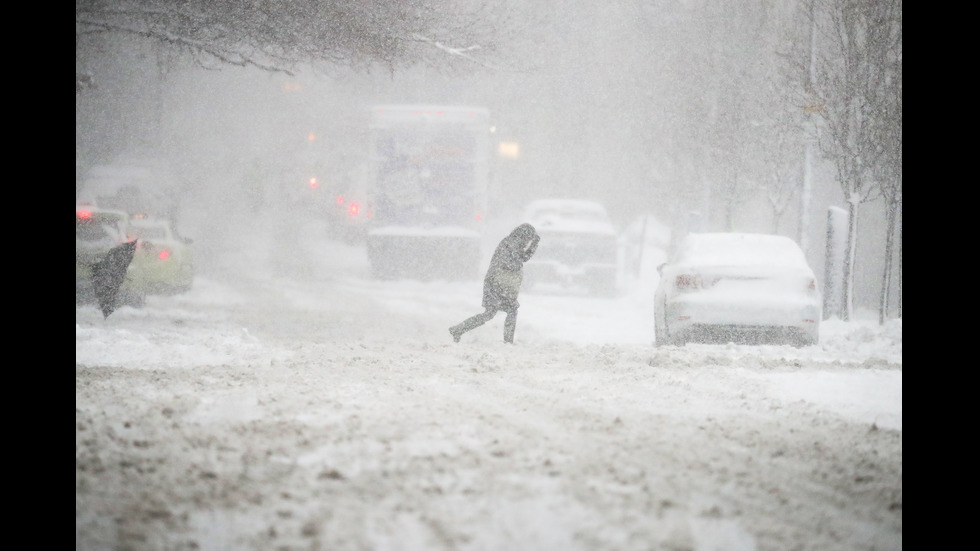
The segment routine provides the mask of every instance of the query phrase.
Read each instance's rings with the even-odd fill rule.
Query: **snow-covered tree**
[[[841,318],[849,321],[852,308],[859,205],[880,196],[882,189],[880,185],[881,167],[888,163],[885,145],[880,141],[881,129],[898,115],[900,121],[901,107],[884,105],[889,78],[901,79],[901,71],[895,74],[889,53],[901,45],[901,0],[814,0],[816,4],[813,13],[820,38],[820,46],[815,57],[815,78],[813,92],[819,103],[822,122],[820,136],[821,151],[836,165],[838,180],[847,203],[849,224],[843,271],[844,283]],[[900,154],[897,167],[900,175]]]
[[[879,322],[884,323],[889,316],[889,307],[893,277],[892,260],[896,253],[898,257],[897,268],[898,317],[901,317],[901,254],[902,250],[901,233],[902,183],[902,58],[901,15],[900,10],[893,25],[898,27],[884,38],[888,47],[880,49],[882,77],[882,85],[875,96],[874,107],[879,114],[875,118],[876,141],[880,144],[881,154],[874,171],[877,184],[885,201],[886,229],[886,241],[884,253],[884,265],[879,304]]]
[[[84,54],[98,48],[102,39],[120,35],[139,37],[166,47],[169,51],[186,56],[202,67],[215,68],[224,65],[251,66],[270,71],[290,73],[300,64],[323,62],[365,66],[379,64],[391,69],[438,60],[438,65],[447,66],[457,62],[484,63],[496,48],[502,36],[505,14],[500,5],[479,1],[417,0],[76,0],[76,93],[96,84],[94,74],[86,68]]]

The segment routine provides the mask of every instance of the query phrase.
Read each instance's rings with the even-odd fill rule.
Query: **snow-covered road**
[[[881,327],[869,320],[824,322],[821,345],[811,347],[695,345],[653,348],[652,287],[629,289],[614,299],[523,293],[516,346],[501,343],[503,315],[454,344],[446,328],[479,310],[480,282],[379,282],[368,278],[362,249],[313,237],[286,246],[281,242],[250,244],[249,270],[234,269],[214,255],[188,295],[151,298],[141,311],[124,306],[105,320],[93,306],[76,307],[76,549],[264,550],[268,549],[377,550],[839,550],[902,549],[902,363],[900,319]]]

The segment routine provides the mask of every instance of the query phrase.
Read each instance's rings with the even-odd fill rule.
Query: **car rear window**
[[[758,234],[691,234],[687,239],[681,255],[680,262],[687,264],[723,266],[763,265],[797,267],[807,265],[806,260],[801,250],[791,239],[781,236]]]

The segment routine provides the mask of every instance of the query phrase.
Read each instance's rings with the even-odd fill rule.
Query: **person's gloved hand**
[[[536,232],[525,249],[526,258],[529,259],[531,255],[533,255],[537,247],[540,240],[540,236]]]

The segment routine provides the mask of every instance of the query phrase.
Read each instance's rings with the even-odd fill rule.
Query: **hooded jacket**
[[[484,280],[483,297],[483,307],[507,311],[519,308],[517,298],[523,277],[522,269],[524,264],[532,257],[536,250],[540,238],[532,225],[525,223],[517,227],[499,243],[493,255]]]

